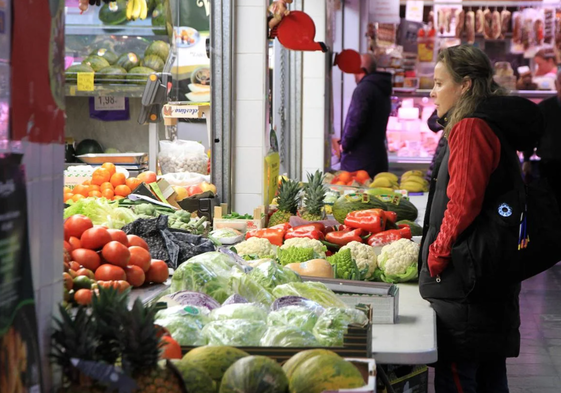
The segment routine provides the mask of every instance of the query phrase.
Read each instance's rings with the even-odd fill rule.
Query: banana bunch
[[[128,0],[126,11],[127,20],[134,20],[139,19],[143,20],[146,19],[148,11],[146,0]]]
[[[404,173],[401,178],[400,188],[407,191],[412,192],[429,192],[429,183],[424,177],[423,171],[417,170],[413,170]]]
[[[398,189],[398,184],[399,178],[395,174],[388,172],[381,172],[376,175],[373,181],[369,186],[371,188],[379,188]]]

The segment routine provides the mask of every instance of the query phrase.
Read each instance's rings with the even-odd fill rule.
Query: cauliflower
[[[325,255],[326,248],[323,243],[318,240],[307,238],[293,238],[285,241],[281,248],[284,249],[292,247],[303,248],[312,248],[318,259],[326,259],[326,253]]]
[[[363,279],[368,279],[372,277],[375,270],[377,266],[377,257],[373,247],[366,244],[361,243],[357,241],[353,241],[345,245],[340,250],[350,249],[352,257],[355,261]]]
[[[277,251],[277,246],[272,245],[269,240],[262,238],[252,237],[236,245],[235,248],[236,252],[241,256],[248,256],[260,258],[272,258],[276,257]]]
[[[420,245],[408,239],[400,239],[390,244],[384,246],[378,259],[378,263],[383,273],[383,280],[387,282],[403,282],[412,280],[417,278],[417,263]]]

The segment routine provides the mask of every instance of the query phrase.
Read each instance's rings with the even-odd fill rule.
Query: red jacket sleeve
[[[428,266],[432,277],[441,273],[447,265],[450,259],[452,246],[457,238],[473,221],[480,213],[485,192],[492,172],[497,168],[500,158],[500,140],[483,119],[469,118],[461,121],[452,128],[449,138],[449,147],[450,151],[448,167],[450,177],[447,189],[447,195],[449,199],[439,233],[434,243],[429,247]]]

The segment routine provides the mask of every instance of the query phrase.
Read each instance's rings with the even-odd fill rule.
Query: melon
[[[94,50],[91,54],[90,52],[90,56],[98,56],[103,58],[108,61],[109,65],[115,64],[116,60],[117,61],[118,57],[115,53],[105,48],[100,48],[96,50]]]
[[[138,66],[140,67],[135,67],[129,70],[128,74],[126,77],[126,79],[132,82],[140,84],[145,84],[147,80],[147,77],[152,74],[156,72],[155,71],[149,68],[145,67],[142,67]]]
[[[342,358],[329,355],[320,355],[308,359],[299,366],[294,372],[290,381],[290,393],[320,393],[324,391],[334,391],[340,389],[350,389],[362,387],[366,384],[359,370],[351,363]]]
[[[418,216],[418,210],[413,203],[406,199],[400,198],[399,204],[387,203],[387,207],[386,210],[395,212],[397,215],[397,221],[407,220],[411,221],[415,221]]]
[[[85,64],[90,66],[96,72],[102,69],[110,66],[109,62],[104,58],[100,56],[96,55],[92,55],[85,58],[82,62],[82,64]]]
[[[189,361],[205,370],[212,380],[219,386],[223,376],[230,366],[240,359],[249,356],[247,353],[234,347],[226,346],[201,346],[190,351],[183,357],[182,361]]]
[[[153,55],[147,55],[141,62],[141,66],[153,69],[157,72],[161,72],[163,70],[164,66],[164,62],[159,56]]]
[[[121,83],[120,81],[126,79],[127,72],[124,68],[117,66],[111,66],[104,68],[99,71],[95,75],[95,80],[104,83]]]
[[[169,46],[166,42],[158,40],[151,43],[147,48],[144,55],[146,57],[150,55],[154,55],[158,56],[165,62],[166,62],[169,55],[169,50],[170,52]]]
[[[112,4],[106,3],[100,8],[99,13],[99,19],[103,24],[108,25],[118,25],[127,22],[126,10],[127,4],[127,0],[117,0],[112,2]]]
[[[339,355],[329,350],[323,349],[312,349],[299,352],[284,363],[282,367],[285,373],[290,380],[295,370],[304,362],[313,357],[320,356],[318,355],[339,357]]]
[[[181,375],[189,392],[204,393],[215,393],[217,389],[215,383],[204,369],[190,361],[182,359],[183,360],[171,360],[172,363]]]
[[[270,358],[263,356],[249,356],[236,361],[226,372],[223,376],[219,392],[222,393],[285,393],[288,388],[288,380],[282,368],[277,362]]]
[[[350,194],[339,197],[332,207],[333,216],[339,223],[343,224],[346,217],[349,212],[379,208],[385,210],[386,210],[386,203],[375,197],[367,194]]]
[[[121,67],[128,71],[131,69],[140,65],[140,60],[138,56],[133,52],[129,52],[127,53],[123,53],[117,60],[115,64],[116,65]]]
[[[92,67],[86,64],[76,64],[78,65],[73,65],[67,68],[65,72],[66,83],[71,83],[75,84],[77,80],[77,74],[80,73],[93,73],[94,71]]]

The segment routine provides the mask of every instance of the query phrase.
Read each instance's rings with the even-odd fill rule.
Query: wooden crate
[[[265,211],[264,205],[254,209],[253,219],[226,219],[222,218],[227,212],[228,205],[224,203],[219,206],[215,206],[214,208],[213,229],[228,228],[232,228],[244,233],[252,230],[265,228],[266,224]]]

